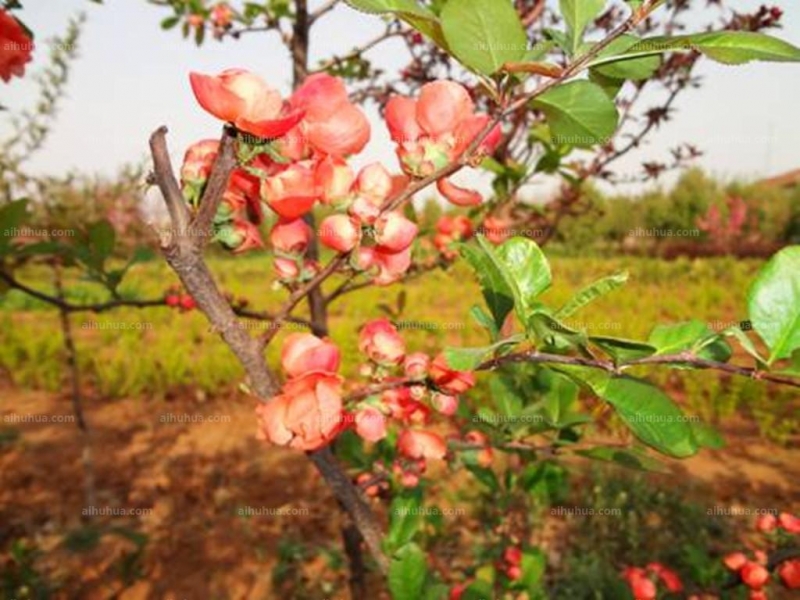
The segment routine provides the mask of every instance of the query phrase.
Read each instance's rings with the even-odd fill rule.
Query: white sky
[[[122,164],[146,160],[148,134],[161,123],[170,126],[169,145],[177,163],[187,145],[197,139],[217,136],[220,124],[196,106],[188,81],[189,70],[213,73],[228,67],[248,68],[263,75],[273,85],[289,92],[290,71],[288,56],[275,34],[252,34],[220,44],[210,39],[201,49],[182,39],[177,30],[162,32],[158,23],[170,13],[143,0],[107,0],[102,7],[84,0],[27,0],[20,15],[42,40],[63,30],[68,17],[81,9],[88,14],[80,59],[74,66],[73,77],[54,132],[47,145],[30,164],[34,172],[58,175],[72,170],[113,175]],[[755,63],[737,67],[727,67],[705,60],[700,71],[706,80],[703,88],[683,95],[672,123],[651,139],[649,146],[620,164],[620,173],[637,172],[641,160],[664,158],[669,148],[683,141],[695,142],[706,154],[698,163],[720,177],[760,177],[800,167],[800,119],[797,115],[800,95],[800,65]],[[368,39],[381,29],[380,20],[342,7],[324,18],[312,40],[312,60],[349,51],[357,42]],[[379,159],[395,170],[396,162],[383,125],[373,123],[373,141],[361,163]],[[30,105],[34,90],[26,80],[15,80],[9,85],[0,84],[0,103],[13,107]],[[800,6],[793,0],[785,2],[784,31],[772,32],[800,46]],[[405,62],[401,47],[392,42],[368,55],[377,62],[390,68]],[[726,0],[729,5],[742,11],[757,9],[762,0]],[[41,64],[42,51],[30,70]],[[310,0],[313,9],[322,0]],[[0,112],[0,132],[4,124]]]

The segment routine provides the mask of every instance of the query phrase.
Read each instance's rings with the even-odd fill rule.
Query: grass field
[[[156,399],[182,391],[207,395],[231,390],[243,375],[234,358],[198,312],[183,314],[161,307],[146,309],[122,309],[103,314],[82,313],[72,316],[85,383],[102,398],[141,397]],[[610,259],[557,258],[553,260],[554,284],[546,299],[557,306],[594,279],[624,268],[632,275],[626,288],[604,298],[574,316],[569,324],[597,335],[643,338],[654,324],[700,319],[716,330],[745,318],[746,291],[760,263],[725,259],[664,261],[626,257]],[[331,308],[331,336],[343,350],[343,373],[354,374],[358,366],[357,327],[366,320],[383,315],[381,304],[396,308],[401,290],[406,296],[400,322],[411,349],[433,353],[448,345],[482,345],[485,341],[483,332],[468,315],[469,308],[482,299],[468,267],[459,265],[449,271],[438,271],[400,287],[376,288],[341,297]],[[63,351],[55,310],[13,290],[0,303],[0,362],[15,386],[55,391],[64,384]],[[680,374],[662,369],[651,377],[668,388],[693,411],[712,421],[724,418],[740,408],[755,417],[763,431],[779,441],[797,428],[797,421],[788,418],[790,393],[769,388],[757,382],[700,373]],[[270,287],[270,257],[258,255],[234,260],[216,258],[212,266],[224,291],[248,298],[254,310],[276,309],[286,292]],[[166,266],[156,261],[136,267],[122,287],[124,297],[157,298],[176,280]],[[78,282],[70,287],[73,302],[103,299],[93,285]],[[22,273],[23,280],[47,290],[46,271]],[[272,343],[269,353],[274,365],[278,343]],[[249,323],[255,330],[268,325],[257,322]]]

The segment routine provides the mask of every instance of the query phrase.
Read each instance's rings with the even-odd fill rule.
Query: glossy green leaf
[[[448,0],[441,13],[442,29],[449,48],[455,57],[463,64],[474,71],[487,75],[495,74],[506,62],[517,62],[523,59],[528,49],[527,36],[517,13],[510,0]]]
[[[756,60],[775,62],[800,62],[800,49],[785,41],[762,33],[745,31],[722,31],[667,37],[645,38],[627,50],[615,56],[607,56],[593,60],[588,67],[594,67],[632,58],[649,56],[678,51],[698,51],[712,59],[725,64],[741,64]]]
[[[722,338],[722,334],[717,334],[703,321],[695,320],[679,323],[667,325],[658,325],[651,332],[648,343],[657,349],[657,354],[662,355],[676,354],[687,351],[691,352],[704,359],[725,362],[731,357],[731,348]]]
[[[409,543],[419,530],[422,520],[420,507],[422,503],[421,494],[418,490],[404,492],[394,497],[391,504],[389,514],[390,523],[388,532],[384,540],[385,547],[391,552]]]
[[[586,80],[577,80],[551,89],[534,100],[533,107],[542,110],[545,114],[551,129],[553,142],[557,144],[565,144],[578,147],[589,147],[606,142],[615,133],[618,123],[618,114],[616,106],[601,86]]]
[[[594,460],[606,462],[611,462],[623,467],[639,471],[656,472],[670,472],[664,464],[652,457],[642,452],[638,452],[632,449],[623,449],[612,447],[605,447],[602,446],[583,450],[577,450],[575,454]]]
[[[552,282],[552,276],[549,263],[539,246],[532,239],[521,237],[514,237],[503,243],[496,251],[503,263],[510,278],[516,285],[518,292],[517,299],[519,317],[524,319],[534,307],[537,297],[549,288]],[[478,242],[486,249],[491,247],[488,241],[481,237]]]
[[[629,275],[627,271],[622,271],[601,279],[582,289],[576,294],[561,308],[554,315],[555,318],[562,319],[568,318],[585,306],[623,286],[629,280]]]
[[[640,57],[635,57],[598,66],[592,70],[603,76],[618,80],[631,80],[635,81],[649,79],[655,72],[661,64],[661,60],[658,54]],[[601,61],[604,57],[621,55],[642,41],[638,37],[631,35],[625,35],[618,38],[608,45],[598,56]]]
[[[599,14],[603,9],[605,5],[605,0],[560,0],[560,11],[568,27],[572,53],[574,54],[580,46],[586,28]]]
[[[770,356],[767,362],[771,364],[776,360],[790,357],[794,351],[800,347],[800,246],[791,246],[780,251],[762,268],[748,294],[748,307],[750,319],[755,330],[765,342],[770,350]]]
[[[470,244],[463,244],[460,248],[462,255],[472,267],[480,284],[484,298],[498,330],[502,327],[507,316],[513,310],[515,296],[512,286],[505,273],[503,265],[495,254],[493,250],[487,252],[483,247]],[[482,236],[478,236],[479,241]]]
[[[497,342],[489,346],[474,348],[446,348],[444,352],[448,365],[455,370],[464,371],[473,371],[482,363],[487,360],[500,351],[514,346],[524,340],[524,336],[515,336]]]
[[[389,587],[393,600],[419,600],[422,596],[425,586],[428,571],[426,555],[420,547],[415,544],[407,544],[398,550],[393,557],[389,568],[388,581]]]
[[[589,341],[600,348],[613,359],[616,364],[624,363],[651,356],[656,353],[656,348],[649,344],[637,341],[603,336],[590,336]]]

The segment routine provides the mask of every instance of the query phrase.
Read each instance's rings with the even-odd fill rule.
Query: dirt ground
[[[241,395],[202,401],[187,394],[165,402],[142,399],[88,402],[87,418],[92,428],[97,490],[95,524],[124,534],[106,535],[78,552],[64,544],[64,533],[80,529],[85,505],[82,470],[82,444],[75,423],[57,422],[57,415],[70,415],[71,407],[67,398],[39,392],[19,391],[0,386],[0,562],[8,559],[1,551],[20,538],[36,544],[42,552],[36,567],[68,592],[56,598],[143,600],[262,600],[266,598],[301,598],[274,587],[271,574],[288,541],[328,547],[338,552],[340,518],[335,503],[306,458],[293,452],[265,448],[254,439],[253,401]],[[676,465],[670,479],[692,478],[713,485],[719,506],[798,507],[800,474],[797,442],[782,448],[760,442],[756,427],[744,422],[725,429],[726,437],[735,436],[737,443],[729,449],[707,452]],[[331,568],[324,554],[316,554],[305,560],[304,578],[330,581],[330,600],[347,598],[342,571]],[[145,551],[137,557],[134,531],[148,536]],[[101,514],[124,508],[135,514]]]

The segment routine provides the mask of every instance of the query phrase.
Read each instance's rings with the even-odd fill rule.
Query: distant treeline
[[[627,253],[651,255],[673,258],[680,255],[705,256],[729,254],[743,256],[767,256],[786,244],[800,243],[800,186],[782,187],[756,182],[740,182],[724,183],[714,179],[697,168],[684,173],[672,189],[650,191],[635,195],[608,196],[595,189],[586,190],[593,203],[589,214],[562,221],[553,244],[568,253]]]

